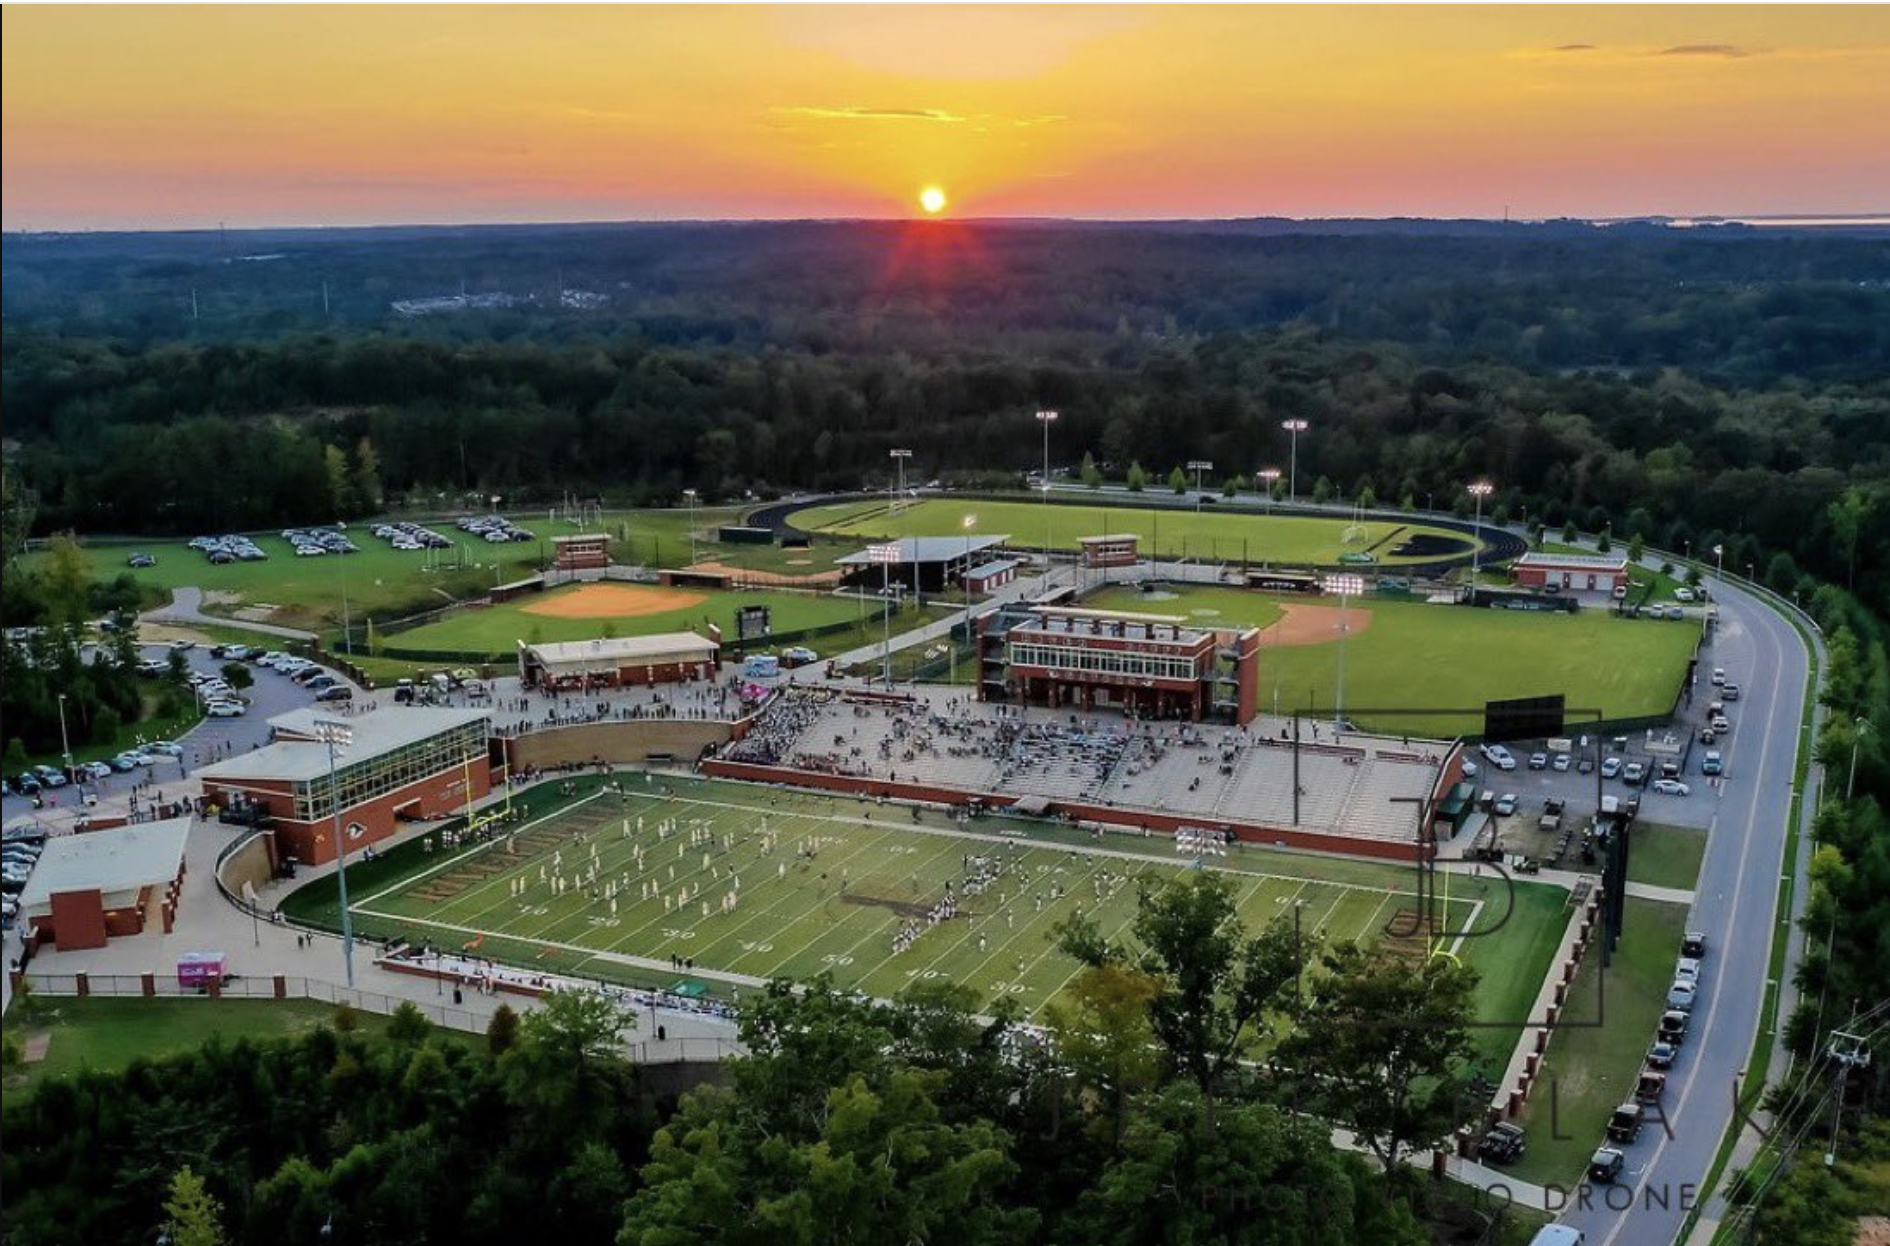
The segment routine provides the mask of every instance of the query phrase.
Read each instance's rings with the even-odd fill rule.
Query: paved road
[[[1584,1207],[1580,1190],[1570,1192],[1570,1208],[1560,1222],[1585,1231],[1590,1246],[1647,1246],[1674,1241],[1704,1180],[1728,1123],[1734,1089],[1756,1037],[1766,986],[1803,699],[1809,675],[1801,642],[1790,624],[1744,588],[1715,582],[1713,588],[1722,613],[1718,636],[1705,653],[1704,667],[1721,666],[1745,688],[1740,714],[1725,746],[1728,776],[1718,799],[1688,927],[1706,932],[1710,940],[1701,1004],[1680,1059],[1669,1079],[1666,1102],[1671,1133],[1651,1128],[1628,1151],[1628,1176],[1617,1188],[1591,1187]],[[1630,923],[1625,938],[1637,937]]]
[[[142,621],[158,624],[196,625],[212,625],[255,632],[262,635],[297,640],[315,639],[315,633],[298,629],[207,614],[202,609],[203,591],[196,587],[180,587],[172,590],[173,599],[170,605],[140,615]]]

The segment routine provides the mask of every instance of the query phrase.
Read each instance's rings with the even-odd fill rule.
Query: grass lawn
[[[1598,708],[1612,718],[1666,713],[1678,690],[1699,631],[1686,624],[1621,619],[1604,612],[1541,614],[1366,598],[1349,605],[1345,702],[1349,718],[1386,732],[1447,736],[1480,731],[1485,700],[1564,693],[1570,708]],[[1305,705],[1331,706],[1336,696],[1339,642],[1263,648],[1259,687],[1263,709],[1276,697],[1282,711]],[[1334,605],[1325,599],[1285,599],[1239,590],[1169,586],[1175,598],[1152,603],[1134,590],[1113,589],[1085,601],[1187,616],[1198,608],[1219,612],[1199,619],[1227,626],[1265,626],[1278,618],[1282,604]],[[1383,711],[1451,710],[1461,706],[1467,713],[1388,713]]]
[[[448,651],[510,658],[517,640],[548,642],[592,639],[609,635],[630,636],[703,629],[712,622],[720,626],[725,639],[734,640],[736,608],[746,605],[770,606],[774,633],[783,634],[808,628],[853,622],[877,637],[882,619],[875,603],[816,594],[765,590],[719,592],[614,583],[604,586],[624,600],[645,595],[650,603],[693,598],[693,602],[654,613],[606,617],[562,617],[540,612],[585,591],[590,586],[573,586],[530,596],[492,608],[462,611],[433,623],[381,639],[379,657],[392,658],[419,651]],[[921,619],[920,611],[910,608],[893,615],[895,632]],[[821,638],[831,650],[842,636]]]
[[[277,535],[258,535],[253,539],[270,557],[265,561],[215,565],[181,541],[105,546],[89,549],[95,575],[108,578],[127,572],[142,586],[162,591],[191,585],[212,593],[235,594],[234,602],[208,602],[206,612],[232,614],[239,610],[265,610],[265,616],[253,620],[313,630],[340,625],[344,592],[350,617],[358,626],[364,619],[398,617],[481,594],[497,580],[512,581],[532,573],[540,563],[537,543],[490,544],[468,538],[450,525],[431,525],[444,536],[457,539],[463,550],[432,551],[431,559],[463,557],[466,566],[429,568],[428,551],[399,551],[370,533],[371,525],[355,524],[349,532],[361,550],[357,554],[297,557],[289,544]],[[133,550],[155,555],[158,566],[137,571],[124,564]],[[546,536],[540,514],[537,531]]]
[[[1197,626],[1265,627],[1278,620],[1283,612],[1277,600],[1249,590],[1232,588],[1162,586],[1151,592],[1128,586],[1112,586],[1084,598],[1081,606],[1091,609],[1178,616]]]
[[[34,999],[30,1018],[17,1017],[18,1001],[5,1020],[8,1030],[26,1038],[43,1033],[51,1038],[44,1060],[26,1065],[21,1075],[7,1079],[7,1093],[28,1090],[48,1080],[72,1076],[83,1069],[117,1072],[139,1056],[153,1058],[195,1049],[214,1036],[228,1042],[242,1037],[273,1038],[302,1033],[333,1021],[335,1006],[308,1000],[213,1000],[206,998],[39,998]],[[362,1030],[376,1032],[385,1028],[386,1018],[359,1013]]]
[[[1697,882],[1706,845],[1707,833],[1699,829],[1658,825],[1636,822],[1632,831],[1628,875],[1630,881],[1660,886],[1691,890]]]
[[[1598,947],[1586,956],[1573,984],[1564,1019],[1549,1045],[1544,1077],[1518,1120],[1529,1132],[1528,1154],[1513,1169],[1525,1181],[1573,1184],[1580,1180],[1587,1160],[1600,1143],[1608,1115],[1631,1094],[1662,1010],[1686,916],[1685,906],[1629,898],[1622,943],[1613,965],[1603,973]]]
[[[1389,552],[1409,535],[1427,534],[1458,543],[1462,553],[1470,553],[1466,535],[1417,524],[1377,521],[1354,525],[1343,519],[1242,514],[1205,509],[1199,512],[1142,507],[1004,502],[981,499],[932,500],[909,503],[893,513],[885,500],[838,504],[794,512],[789,521],[802,529],[867,538],[962,535],[965,516],[976,516],[975,532],[982,535],[1007,534],[1017,545],[1041,547],[1047,537],[1057,549],[1074,549],[1080,537],[1105,534],[1137,533],[1143,555],[1280,564],[1335,564],[1343,552],[1371,551],[1383,566],[1436,559],[1436,554],[1400,559]]]
[[[704,968],[762,977],[831,974],[843,984],[888,997],[916,979],[951,978],[975,987],[985,1002],[1009,998],[1036,1015],[1075,973],[1077,965],[1054,946],[1053,926],[1080,908],[1112,935],[1122,935],[1135,911],[1137,888],[1180,878],[1185,868],[1164,838],[1110,836],[1102,856],[1081,832],[1055,833],[1030,822],[1022,836],[997,838],[1003,818],[974,822],[975,837],[957,832],[942,815],[794,791],[703,780],[639,782],[632,774],[625,794],[598,793],[599,779],[582,780],[577,801],[553,801],[544,787],[526,797],[540,817],[518,836],[515,854],[500,843],[445,860],[409,846],[349,875],[357,930],[457,946],[477,941],[482,953],[517,963],[624,980],[674,980],[678,975],[639,970],[623,958],[686,956]],[[1240,912],[1254,930],[1301,902],[1304,932],[1334,940],[1375,939],[1407,903],[1412,874],[1399,868],[1249,847],[1213,862],[1236,880]],[[1490,976],[1534,973],[1523,993],[1532,999],[1559,926],[1531,916],[1484,940],[1465,940],[1461,952]],[[287,908],[303,920],[336,922],[336,888],[327,878],[294,893]],[[1499,899],[1489,881],[1464,879],[1450,898],[1449,921],[1462,926]],[[587,873],[594,858],[599,882],[618,881],[615,907],[578,885],[559,895],[540,875]],[[1004,870],[980,896],[965,890],[966,858],[974,854],[1001,860]],[[960,889],[960,917],[929,926],[923,913],[943,898],[948,881]],[[893,948],[900,925],[916,919],[920,934],[903,952]],[[732,891],[740,902],[729,912],[720,903]]]

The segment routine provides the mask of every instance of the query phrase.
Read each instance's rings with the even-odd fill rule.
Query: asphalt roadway
[[[1588,1246],[1662,1246],[1678,1237],[1690,1209],[1704,1198],[1702,1187],[1733,1113],[1737,1087],[1756,1038],[1766,990],[1808,667],[1802,642],[1790,623],[1756,596],[1733,583],[1711,581],[1720,616],[1717,635],[1702,653],[1702,671],[1721,665],[1744,692],[1736,728],[1724,745],[1728,776],[1718,795],[1688,928],[1709,936],[1700,998],[1690,1032],[1670,1075],[1665,1098],[1666,1129],[1654,1121],[1626,1151],[1627,1171],[1615,1186],[1585,1185],[1568,1190],[1561,1223],[1585,1232]],[[1630,922],[1623,939],[1637,937]]]

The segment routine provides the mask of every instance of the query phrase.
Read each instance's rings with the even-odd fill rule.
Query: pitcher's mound
[[[707,600],[707,593],[669,587],[611,584],[586,584],[562,593],[554,594],[521,608],[523,613],[558,618],[606,618],[639,617],[667,613],[693,607]]]

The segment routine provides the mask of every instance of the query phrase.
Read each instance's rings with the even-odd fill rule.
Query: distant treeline
[[[35,530],[181,533],[329,520],[371,512],[392,499],[496,493],[521,503],[581,490],[635,503],[675,500],[686,486],[716,498],[788,488],[853,488],[884,481],[890,447],[913,448],[916,477],[1003,471],[1018,479],[1042,454],[1035,408],[1059,408],[1051,457],[1070,468],[1087,453],[1118,479],[1138,465],[1158,479],[1188,459],[1208,458],[1229,478],[1285,461],[1284,418],[1311,422],[1300,444],[1301,491],[1401,505],[1451,507],[1478,475],[1498,482],[1497,513],[1698,551],[1723,543],[1730,568],[1754,567],[1789,593],[1803,568],[1868,591],[1890,562],[1890,474],[1890,370],[1863,381],[1723,387],[1678,371],[1565,373],[1485,360],[1433,366],[1417,350],[1298,327],[1133,345],[1122,362],[984,349],[934,359],[886,353],[678,348],[635,340],[580,348],[508,343],[465,345],[358,335],[292,338],[260,345],[169,344],[145,349],[12,328],[4,337],[4,408],[20,482],[35,499]],[[1856,522],[1832,515],[1849,495]]]

